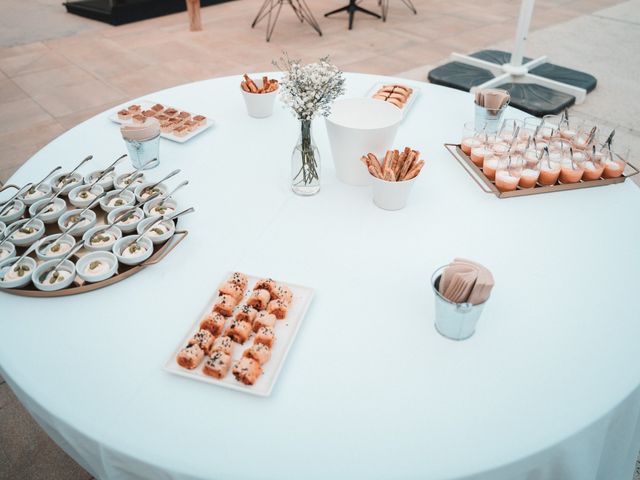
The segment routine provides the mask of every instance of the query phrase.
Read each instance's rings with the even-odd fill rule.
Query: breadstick
[[[398,150],[394,150],[393,152],[393,156],[390,165],[390,169],[394,172],[395,172],[397,164],[399,160],[399,152]]]
[[[383,179],[387,181],[396,181],[393,171],[389,168],[386,169],[384,173]]]
[[[416,157],[416,155],[414,151],[410,151],[408,154],[406,159],[402,167],[398,176],[399,181],[400,180],[404,179],[407,173],[410,169],[413,164]]]
[[[382,171],[383,171],[388,167],[390,166],[392,160],[393,154],[394,153],[390,150],[388,150],[385,155],[382,167]]]
[[[265,93],[269,90],[267,90],[270,86],[269,80],[267,76],[263,76],[262,79],[262,87],[260,90],[261,93]]]
[[[406,161],[408,156],[411,151],[410,147],[405,147],[405,148],[401,154],[400,153],[399,161],[394,170],[394,173],[397,179],[400,179],[399,174]]]
[[[382,169],[379,161],[375,155],[371,153],[370,152],[367,156],[369,160],[369,166],[373,167],[373,168],[376,172],[378,177],[382,179]]]
[[[377,172],[375,170],[372,166],[368,166],[368,169],[371,175],[376,177],[382,179],[382,176]]]
[[[420,172],[425,162],[421,159],[407,174],[404,179],[405,180],[409,180],[417,176]]]
[[[251,93],[258,93],[259,90],[258,89],[256,85],[250,77],[246,74],[243,75],[243,76],[249,89]]]
[[[241,88],[246,92],[250,92],[250,90],[245,81],[242,81],[241,84]]]

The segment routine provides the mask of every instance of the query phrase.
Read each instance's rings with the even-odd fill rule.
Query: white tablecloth
[[[639,189],[630,182],[609,187],[502,200],[482,192],[443,147],[443,142],[459,140],[462,123],[474,117],[469,94],[411,81],[421,94],[399,131],[395,145],[419,148],[427,162],[405,210],[390,213],[373,206],[369,187],[348,187],[336,181],[323,122],[317,122],[315,133],[323,160],[322,192],[313,198],[299,198],[289,191],[290,155],[299,131],[293,117],[277,105],[273,117],[261,121],[247,117],[235,76],[185,85],[145,97],[215,117],[218,126],[184,145],[161,141],[161,166],[151,174],[157,177],[179,166],[192,183],[176,196],[182,206],[195,205],[197,212],[183,220],[191,235],[161,263],[125,281],[101,290],[69,298],[35,299],[0,294],[0,372],[23,403],[56,442],[95,476],[102,479],[469,479],[506,480],[575,479],[630,480],[639,446],[640,318],[636,301],[640,258]],[[259,398],[170,375],[161,368],[227,270],[239,270],[314,287],[317,293],[271,397]],[[491,268],[498,283],[471,340],[456,343],[440,336],[433,328],[434,299],[429,284],[430,273],[456,256],[476,259]],[[91,152],[100,168],[125,151],[118,129],[103,113],[73,129],[40,151],[10,179],[18,185],[38,177],[57,164],[69,167]],[[383,77],[348,75],[348,96],[361,96]]]

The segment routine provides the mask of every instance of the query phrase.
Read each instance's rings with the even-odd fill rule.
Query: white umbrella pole
[[[528,73],[532,69],[548,61],[546,56],[539,57],[523,65],[524,49],[533,13],[535,0],[522,0],[516,32],[515,41],[510,63],[500,65],[470,56],[457,53],[450,54],[450,60],[488,70],[494,75],[493,79],[472,88],[472,91],[483,88],[489,88],[508,83],[533,83],[574,96],[577,104],[584,102],[587,93],[585,89]]]

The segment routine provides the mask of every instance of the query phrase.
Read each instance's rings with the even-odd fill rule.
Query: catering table
[[[523,479],[630,480],[640,443],[638,423],[640,410],[640,316],[636,300],[640,259],[639,189],[630,181],[620,185],[507,199],[483,193],[442,145],[459,139],[463,122],[473,118],[473,103],[467,93],[411,81],[421,94],[399,130],[395,145],[420,149],[427,163],[404,210],[389,213],[372,204],[370,188],[343,186],[335,177],[323,120],[317,123],[315,134],[323,160],[322,190],[316,197],[296,197],[289,189],[290,155],[298,134],[295,119],[278,105],[270,118],[260,120],[247,117],[236,76],[183,85],[144,97],[212,116],[218,125],[183,145],[162,140],[160,167],[148,174],[153,178],[178,167],[192,183],[176,195],[181,206],[196,206],[196,213],[182,220],[191,234],[165,260],[118,284],[87,294],[55,299],[27,298],[0,293],[0,374],[48,434],[83,467],[100,479]],[[256,397],[171,375],[162,368],[221,280],[232,269],[314,287],[317,293],[270,398]],[[472,339],[458,343],[441,337],[433,328],[434,300],[429,281],[432,271],[458,256],[474,259],[491,268],[497,284]],[[105,112],[79,125],[43,148],[10,179],[20,185],[59,164],[69,167],[91,152],[100,168],[125,151],[120,134]],[[348,74],[348,96],[361,96],[385,77]],[[524,113],[509,109],[508,116],[523,117]]]

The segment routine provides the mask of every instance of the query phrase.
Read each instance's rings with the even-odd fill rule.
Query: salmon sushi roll
[[[225,317],[218,313],[211,313],[200,322],[200,329],[209,331],[213,336],[219,336],[222,332],[226,321]]]
[[[256,318],[253,323],[253,331],[256,332],[263,327],[274,328],[276,321],[276,316],[272,314],[265,311],[262,311],[257,314]]]
[[[247,301],[247,304],[253,307],[258,310],[262,310],[266,309],[271,297],[269,291],[263,289],[259,289],[253,291]]]
[[[288,304],[290,304],[293,298],[293,295],[291,291],[287,286],[283,285],[278,285],[271,293],[271,298],[281,300]]]
[[[259,343],[254,343],[252,346],[243,352],[243,357],[250,358],[256,360],[261,366],[270,360],[271,352],[270,348],[263,344]]]
[[[208,330],[200,330],[188,341],[188,346],[197,345],[207,354],[209,353],[212,346],[214,342],[215,338]]]
[[[221,336],[216,338],[212,347],[211,352],[220,352],[224,353],[228,355],[232,355],[234,344],[231,338],[227,336]]]
[[[261,279],[254,285],[253,290],[261,290],[259,289],[265,290],[271,294],[272,290],[276,288],[277,284],[273,279],[269,278],[264,278],[262,279]]]
[[[238,304],[238,300],[231,296],[223,294],[224,295],[219,296],[215,303],[213,307],[213,312],[217,312],[227,317],[231,315],[234,309]]]
[[[242,305],[237,313],[235,314],[235,320],[248,322],[252,325],[258,313],[256,309],[248,305]]]
[[[244,290],[247,288],[248,280],[247,276],[244,274],[240,272],[235,272],[229,277],[228,282],[237,284],[238,285]]]
[[[234,364],[232,372],[236,380],[246,385],[253,385],[262,373],[262,370],[259,363],[251,358],[243,357]]]
[[[185,347],[178,354],[176,358],[177,363],[183,368],[192,369],[196,368],[201,361],[204,357],[204,351],[196,344]]]
[[[275,340],[275,335],[273,329],[269,327],[261,327],[257,332],[253,343],[260,343],[265,345],[271,349]]]
[[[239,302],[244,295],[244,289],[237,284],[230,282],[225,282],[219,289],[218,291],[220,295],[226,294],[231,296]]]
[[[267,312],[274,315],[277,319],[281,320],[285,318],[287,314],[288,310],[288,304],[281,300],[273,300],[269,302],[267,308]]]
[[[252,331],[251,323],[235,320],[229,326],[225,332],[225,336],[229,337],[234,341],[238,343],[243,344],[249,337]]]
[[[219,379],[224,378],[230,369],[232,359],[230,355],[220,351],[215,351],[205,362],[202,372],[206,375]]]

